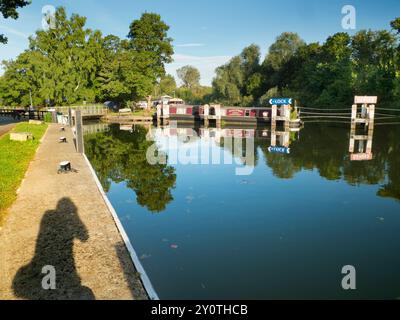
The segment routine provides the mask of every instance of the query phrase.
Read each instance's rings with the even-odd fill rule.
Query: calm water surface
[[[277,144],[290,141],[290,154],[271,153],[268,149],[271,145],[271,131],[200,129],[182,128],[178,130],[169,128],[150,130],[159,150],[168,154],[168,164],[149,164],[145,153],[153,145],[148,130],[142,127],[131,128],[112,126],[107,132],[86,135],[86,151],[140,258],[161,299],[264,299],[399,298],[400,292],[400,126],[376,126],[373,135],[372,161],[352,161],[349,151],[350,129],[347,125],[335,125],[308,124],[300,131],[278,135]],[[173,160],[177,152],[198,150],[199,157],[214,153],[229,159],[236,149],[227,142],[231,135],[255,137],[253,174],[246,176],[235,175],[238,163],[214,165],[178,164]],[[357,271],[357,290],[348,292],[341,289],[342,269],[346,265],[354,265]],[[171,143],[178,132],[180,136],[178,143]],[[356,143],[355,152],[364,151]]]

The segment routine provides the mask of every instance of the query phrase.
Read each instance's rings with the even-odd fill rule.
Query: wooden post
[[[222,124],[222,114],[221,107],[219,105],[214,107],[215,109],[216,122],[216,126],[217,128],[221,128]]]
[[[352,107],[352,111],[351,122],[354,123],[356,122],[357,114],[357,105],[353,105]]]
[[[72,117],[72,111],[70,107],[68,110],[68,116],[69,126],[71,127],[73,126]]]
[[[276,124],[277,112],[277,105],[272,105],[271,120],[271,126],[275,128],[276,128]]]
[[[209,126],[209,110],[210,106],[208,105],[204,105],[204,124],[205,128],[208,128]]]
[[[57,119],[57,111],[54,111],[50,114],[52,114],[52,123],[57,123],[58,122]]]
[[[285,121],[284,123],[285,131],[288,130],[289,130],[290,124],[290,119],[291,107],[290,105],[286,105],[284,107],[284,111]]]
[[[373,141],[374,125],[372,124],[373,125],[370,124],[369,128],[368,126],[368,138],[367,142],[366,151],[367,154],[371,154],[372,152]]]
[[[160,126],[161,124],[162,109],[162,105],[158,104],[160,105],[157,105],[157,125]]]
[[[356,128],[356,124],[355,122],[351,124],[350,141],[349,151],[350,153],[354,153],[355,147],[355,140]]]
[[[276,128],[277,127],[273,126],[271,128],[271,146],[274,147],[276,146],[276,138],[277,140],[276,132]]]
[[[75,125],[76,133],[76,142],[77,152],[82,154],[84,153],[84,149],[83,130],[82,111],[80,110],[76,110],[75,114],[76,118],[76,127]]]
[[[369,125],[372,126],[374,125],[375,109],[375,105],[370,105],[368,109],[368,115]]]

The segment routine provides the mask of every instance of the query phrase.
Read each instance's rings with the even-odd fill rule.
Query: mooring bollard
[[[59,164],[58,173],[65,173],[70,172],[72,171],[72,167],[70,161],[64,161]]]

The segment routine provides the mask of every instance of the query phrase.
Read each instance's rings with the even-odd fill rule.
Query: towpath
[[[25,178],[19,190],[17,199],[10,209],[5,223],[0,230],[0,299],[98,299],[102,300],[109,299],[147,299],[147,296],[124,243],[111,214],[97,186],[89,168],[83,156],[75,152],[71,130],[67,127],[65,132],[60,132],[60,125],[50,125],[46,133],[34,159],[30,165]],[[57,174],[58,164],[65,160],[70,161],[76,173]],[[45,290],[46,286],[56,283],[56,290]],[[68,143],[59,143],[60,136],[66,136]],[[55,271],[55,283],[53,276]]]

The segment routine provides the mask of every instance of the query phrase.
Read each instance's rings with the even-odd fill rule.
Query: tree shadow
[[[76,269],[73,251],[74,238],[78,239],[83,242],[87,241],[89,237],[87,229],[79,217],[77,208],[73,202],[68,198],[64,198],[59,201],[55,210],[50,210],[45,213],[42,219],[39,234],[36,243],[35,255],[31,262],[19,270],[13,280],[13,289],[16,296],[23,299],[38,300],[94,300],[95,296],[90,288],[81,285],[81,280]],[[42,282],[49,272],[42,273],[44,267],[49,266],[54,267],[56,273],[55,282],[57,287],[53,290],[47,290],[42,287]]]

